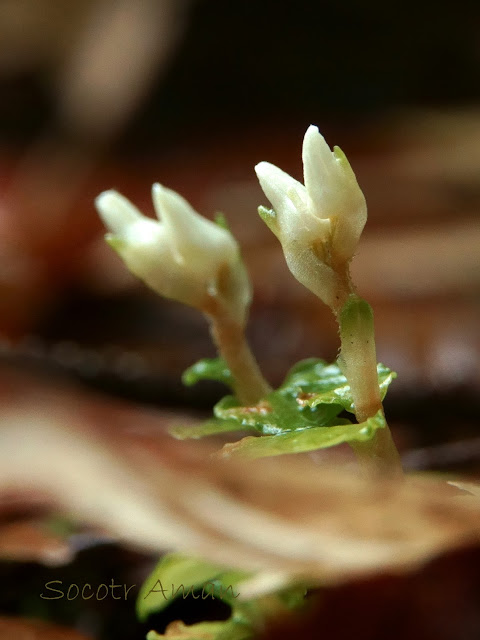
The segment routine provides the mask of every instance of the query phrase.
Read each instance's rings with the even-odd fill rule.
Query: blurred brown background
[[[391,393],[391,410],[400,421],[444,418],[446,435],[455,416],[475,432],[480,368],[479,303],[480,279],[480,82],[480,16],[477,2],[343,2],[179,0],[0,0],[0,327],[4,360],[35,369],[37,375],[67,376],[97,388],[139,400],[172,406],[203,406],[222,391],[211,387],[183,391],[178,376],[195,359],[213,354],[204,320],[190,310],[158,298],[130,276],[102,239],[103,231],[92,204],[99,191],[114,186],[151,214],[150,185],[157,180],[181,192],[205,216],[223,210],[242,245],[256,291],[249,330],[253,346],[269,379],[276,384],[298,358],[314,355],[334,359],[338,346],[335,325],[328,310],[290,276],[277,241],[258,218],[255,208],[265,201],[252,171],[256,161],[269,160],[301,179],[300,145],[307,125],[317,124],[331,145],[339,143],[349,157],[369,202],[369,222],[352,267],[359,292],[372,302],[376,313],[379,359],[400,373]]]

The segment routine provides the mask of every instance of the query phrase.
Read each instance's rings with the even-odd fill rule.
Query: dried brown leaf
[[[361,478],[347,469],[316,466],[304,457],[247,463],[211,461],[211,450],[200,443],[178,442],[165,433],[166,416],[75,394],[43,391],[30,393],[30,401],[4,408],[0,430],[0,489],[38,491],[51,497],[53,508],[95,528],[106,531],[126,543],[149,550],[178,550],[204,556],[217,563],[263,571],[275,579],[264,582],[280,584],[283,576],[297,575],[313,582],[337,582],[361,575],[387,571],[404,571],[445,550],[480,540],[480,506],[477,499],[455,500],[458,491],[439,478],[425,476],[411,477],[401,484],[385,478]]]

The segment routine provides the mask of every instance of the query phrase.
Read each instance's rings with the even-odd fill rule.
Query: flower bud
[[[262,162],[255,167],[262,188],[273,207],[273,211],[260,206],[259,214],[281,242],[288,265],[294,276],[330,306],[335,307],[335,289],[338,283],[339,274],[344,273],[353,256],[367,217],[367,212],[365,199],[346,157],[338,147],[331,151],[317,127],[310,126],[305,135],[303,145],[304,185],[270,163]]]
[[[184,198],[177,193],[156,183],[152,190],[153,201],[159,221],[146,217],[126,198],[114,190],[104,192],[98,196],[95,202],[98,212],[110,232],[106,236],[107,242],[117,251],[130,271],[140,278],[151,288],[161,295],[204,310],[210,297],[217,298],[240,322],[244,322],[250,299],[250,287],[247,274],[241,260],[238,244],[229,231],[217,224],[199,215]]]

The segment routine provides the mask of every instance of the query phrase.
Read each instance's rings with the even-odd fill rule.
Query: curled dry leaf
[[[451,498],[459,493],[440,479],[426,476],[409,478],[401,484],[385,479],[364,479],[343,468],[317,467],[303,457],[244,462],[211,460],[211,449],[198,442],[179,442],[169,437],[164,428],[173,418],[154,412],[149,412],[59,388],[45,389],[21,381],[8,402],[4,396],[0,432],[0,490],[39,492],[50,496],[52,509],[65,513],[77,521],[112,534],[125,543],[153,551],[178,550],[200,556],[220,564],[265,572],[264,591],[282,582],[282,577],[298,576],[312,583],[331,583],[378,572],[406,570],[447,549],[480,540],[480,504],[477,499],[459,501]]]
[[[87,636],[70,629],[38,621],[34,621],[0,616],[0,640],[88,640]]]

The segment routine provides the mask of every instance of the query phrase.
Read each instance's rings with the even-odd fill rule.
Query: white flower
[[[267,162],[260,162],[255,169],[263,190],[273,207],[273,211],[261,207],[259,213],[281,242],[288,265],[294,276],[331,306],[336,306],[332,298],[338,274],[345,272],[354,253],[367,217],[367,212],[365,199],[346,157],[338,147],[331,151],[317,127],[311,125],[306,132],[303,144],[304,185],[277,167]]]
[[[119,253],[129,270],[144,281],[147,285],[164,296],[204,310],[209,298],[213,297],[220,301],[242,322],[250,301],[250,285],[240,257],[238,244],[229,231],[198,214],[185,199],[175,192],[156,183],[152,189],[153,202],[159,221],[146,217],[126,198],[114,190],[106,191],[97,197],[95,203],[100,216],[110,232],[106,237],[107,242]]]

